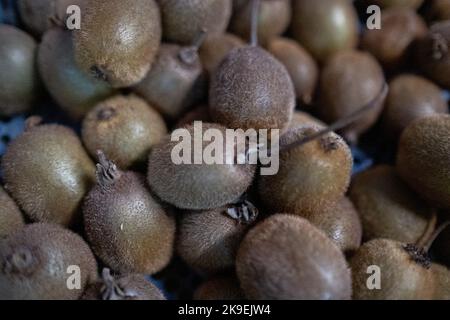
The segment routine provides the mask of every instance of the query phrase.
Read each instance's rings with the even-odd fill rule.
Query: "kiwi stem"
[[[24,131],[27,131],[41,124],[43,119],[39,116],[30,116],[32,117],[28,117],[25,122],[25,127]]]
[[[251,34],[250,45],[255,47],[258,46],[258,20],[260,4],[260,0],[252,0],[251,17]]]
[[[97,152],[99,162],[96,166],[97,170],[96,171],[96,175],[98,183],[102,186],[108,186],[112,184],[119,179],[121,175],[121,171],[117,167],[112,161],[108,160],[104,153],[100,149]]]
[[[432,47],[432,56],[434,60],[439,60],[443,59],[446,54],[448,53],[449,49],[446,39],[439,33],[435,33],[431,35],[433,40]]]
[[[253,223],[256,219],[259,213],[257,208],[250,202],[246,200],[241,200],[240,202],[232,205],[226,210],[226,214],[230,217],[236,220],[241,224],[249,224]]]
[[[196,38],[191,46],[181,48],[179,53],[178,56],[181,61],[186,64],[191,65],[195,63],[199,59],[198,54],[198,52],[205,40],[207,35],[207,32],[204,28]]]
[[[434,232],[436,228],[437,220],[437,214],[436,210],[433,210],[432,215],[428,222],[427,226],[424,232],[421,237],[420,237],[416,243],[416,246],[424,248],[426,244],[427,243],[429,238],[431,237]]]
[[[105,286],[102,290],[101,295],[102,293],[102,299],[105,300],[123,300],[127,298],[127,297],[131,297],[134,296],[124,291],[116,282],[114,278],[110,273],[110,269],[106,268],[104,268],[102,272],[102,278]]]

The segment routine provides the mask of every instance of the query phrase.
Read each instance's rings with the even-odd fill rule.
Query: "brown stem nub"
[[[228,208],[226,212],[228,216],[236,220],[241,224],[248,224],[246,225],[253,223],[256,219],[259,213],[257,208],[250,202],[246,200],[243,200],[238,203],[232,205]]]
[[[35,270],[38,262],[30,249],[26,247],[19,247],[14,250],[14,252],[9,255],[5,260],[3,267],[4,272],[10,274],[16,274],[24,276],[30,276]]]
[[[125,300],[132,297],[137,296],[131,292],[128,292],[119,286],[119,285],[111,274],[109,268],[104,268],[102,272],[102,278],[105,286],[101,290],[101,296],[103,300]]]
[[[198,61],[199,59],[198,52],[200,48],[205,40],[207,35],[207,32],[204,28],[196,38],[191,46],[181,48],[178,55],[179,59],[184,63],[188,65],[192,65]]]
[[[41,124],[43,120],[42,117],[38,116],[31,116],[27,118],[25,122],[25,127],[24,131],[27,131]]]
[[[112,161],[108,160],[104,153],[100,150],[98,150],[97,153],[99,161],[96,166],[96,172],[97,182],[102,186],[107,186],[112,184],[120,178],[121,172],[117,167]]]
[[[104,70],[104,68],[96,65],[94,65],[90,67],[90,70],[94,78],[105,81],[106,83],[108,80],[108,78],[106,73]]]
[[[251,34],[250,45],[255,47],[258,46],[258,23],[260,4],[260,0],[252,0],[251,15]]]

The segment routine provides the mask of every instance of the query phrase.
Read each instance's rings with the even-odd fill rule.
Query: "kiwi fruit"
[[[0,298],[8,300],[56,300],[78,299],[82,294],[87,284],[97,279],[97,266],[94,256],[89,247],[81,237],[74,233],[57,225],[42,223],[36,223],[27,225],[1,242],[0,243]],[[70,278],[74,274],[69,267],[79,267],[80,288],[69,288]]]
[[[259,40],[264,46],[272,38],[283,34],[287,29],[291,21],[292,12],[290,0],[260,0],[258,13],[257,30]],[[250,41],[251,33],[252,1],[244,0],[233,0],[233,14],[230,23],[230,31],[244,39]]]
[[[425,37],[428,31],[424,20],[413,9],[397,8],[390,8],[383,11],[381,15],[381,29],[365,29],[362,38],[362,47],[376,57],[382,65],[389,69],[394,69],[400,67],[408,60],[410,51],[411,45],[415,40]]]
[[[436,287],[433,299],[438,300],[450,300],[450,270],[446,267],[442,265],[435,263],[434,262],[431,266],[431,270],[432,270],[435,276],[436,280]]]
[[[159,48],[162,34],[160,12],[159,8],[155,0],[112,0],[108,1],[86,0],[83,7],[83,17],[80,30],[73,30],[74,40],[75,58],[79,66],[86,72],[97,78],[104,80],[116,88],[121,87],[127,87],[135,84],[142,80],[150,69]]]
[[[322,128],[326,128],[327,126],[325,123],[313,116],[306,112],[296,110],[294,113],[288,129],[304,126],[308,126],[313,125]]]
[[[351,299],[351,275],[343,254],[337,246],[321,231],[301,217],[284,214],[274,214],[250,230],[244,239],[238,251],[236,265],[237,274],[242,288],[247,298],[251,299],[312,300],[338,300]]]
[[[351,1],[345,0],[317,0],[313,1],[307,0],[297,0],[293,1],[292,36],[315,57],[318,61],[323,62],[332,55],[340,51],[356,47],[358,40],[358,20],[356,11]]]
[[[286,212],[293,214],[305,215],[320,211],[334,205],[344,196],[350,182],[353,161],[350,149],[341,137],[334,133],[330,133],[295,149],[284,149],[285,147],[298,140],[314,134],[320,131],[320,127],[314,126],[295,127],[282,135],[280,141],[279,170],[276,175],[259,176],[258,189],[261,200],[271,213]]]
[[[237,249],[250,225],[254,223],[258,215],[257,209],[248,201],[244,201],[236,204],[208,211],[190,212],[182,215],[179,225],[179,234],[177,240],[177,252],[186,263],[195,269],[207,273],[213,273],[226,270],[234,267]]]
[[[94,78],[87,75],[78,68],[74,58],[73,47],[71,33],[58,28],[53,28],[45,33],[38,50],[38,65],[40,74],[46,87],[58,105],[72,117],[77,120],[81,119],[95,104],[113,94],[113,88],[103,81]]]
[[[161,13],[164,39],[169,42],[173,42],[182,45],[190,45],[194,41],[198,34],[204,30],[210,35],[223,33],[226,29],[230,21],[232,10],[232,0],[192,0],[188,1],[182,0],[159,0],[158,2],[161,9]]]
[[[39,96],[39,77],[35,62],[37,49],[36,41],[28,34],[12,26],[0,24],[0,117],[12,115],[28,111]]]
[[[252,183],[256,169],[256,165],[248,164],[227,164],[229,155],[227,150],[232,149],[224,146],[223,158],[220,163],[210,164],[204,163],[196,165],[192,159],[192,164],[185,163],[175,164],[172,160],[172,154],[174,149],[179,143],[172,141],[168,136],[158,145],[152,148],[149,158],[148,173],[148,182],[153,192],[162,200],[180,209],[197,210],[205,210],[218,208],[237,201],[244,193]],[[202,135],[194,134],[195,124],[184,127],[185,133],[189,133],[191,141],[183,141],[193,146],[202,145],[202,151],[210,144],[202,139],[203,135],[209,128],[221,133],[222,137],[226,137],[226,128],[217,124],[203,123],[201,129]],[[245,141],[244,132],[237,132],[238,139]]]
[[[211,118],[209,114],[209,107],[204,105],[199,105],[201,106],[196,107],[189,111],[184,115],[180,119],[175,126],[175,128],[180,128],[188,125],[192,125],[195,121],[210,122],[211,122]]]
[[[434,21],[438,21],[449,20],[450,18],[450,2],[447,0],[433,0],[428,14],[431,20]]]
[[[406,8],[418,9],[422,4],[425,0],[368,0],[373,4],[375,4],[383,8],[399,7]]]
[[[130,274],[114,277],[112,276],[110,271],[108,268],[104,268],[102,274],[102,279],[88,286],[81,299],[84,300],[166,300],[162,292],[154,285],[150,281],[146,279],[145,275],[139,274]]]
[[[363,227],[365,240],[370,240],[378,238],[382,238],[394,240],[406,243],[415,243],[423,234],[427,228],[428,222],[432,216],[433,210],[410,189],[398,176],[394,167],[386,165],[378,165],[359,174],[353,179],[349,195],[359,212]]]
[[[416,45],[415,56],[416,54],[416,63],[426,75],[428,77],[435,82],[446,89],[450,89],[450,22],[446,20],[432,25],[427,36],[419,41]]]
[[[430,81],[422,77],[411,74],[403,74],[392,79],[389,85],[390,89],[386,100],[383,121],[386,128],[393,136],[398,137],[408,125],[416,119],[439,113],[448,113],[448,106],[440,88]]]
[[[380,65],[369,53],[354,50],[350,50],[337,53],[330,58],[325,65],[322,71],[320,83],[320,103],[318,111],[324,120],[328,122],[332,122],[345,117],[357,110],[363,105],[373,100],[377,97],[384,86],[385,82],[383,71]],[[384,99],[380,99],[378,103],[374,105],[371,111],[366,113],[351,125],[341,131],[342,135],[351,143],[355,143],[360,134],[368,130],[377,120],[382,111]]]
[[[224,34],[219,34],[208,36],[199,50],[200,59],[204,68],[210,76],[212,75],[228,53],[233,49],[245,46],[244,41],[238,37],[230,33],[222,33]]]
[[[434,206],[444,209],[450,209],[450,141],[448,138],[450,135],[450,115],[439,114],[416,120],[405,129],[400,139],[396,164],[397,171],[407,184],[421,196],[427,200]]]
[[[0,239],[1,239],[13,233],[22,228],[25,224],[22,214],[20,210],[16,204],[5,191],[0,185]]]
[[[71,226],[79,222],[81,201],[94,182],[94,165],[84,149],[79,139],[73,130],[64,126],[52,124],[40,125],[32,122],[39,119],[31,118],[28,122],[26,131],[10,143],[2,160],[2,167],[4,175],[5,187],[31,221],[40,222],[51,222],[61,224],[65,226]]]
[[[374,239],[362,245],[349,262],[352,270],[353,286],[353,298],[357,300],[425,300],[433,298],[435,287],[435,278],[433,272],[429,268],[429,263],[428,258],[424,257],[424,252],[419,248],[414,245],[408,245],[398,241],[386,239]],[[369,266],[378,266],[380,272],[381,284],[381,289],[369,289],[367,285],[371,273],[367,271]]]
[[[175,221],[153,197],[146,186],[144,177],[137,173],[129,171],[122,171],[99,150],[99,162],[96,167],[97,183],[84,199],[83,209],[85,232],[94,252],[103,262],[113,270],[123,274],[128,273],[136,273],[153,274],[164,268],[169,262],[172,256],[175,233]]]
[[[317,64],[307,51],[294,41],[287,38],[278,37],[273,39],[269,42],[267,47],[268,51],[284,64],[290,75],[293,82],[297,98],[303,105],[307,105],[311,104],[318,81],[319,73]]]
[[[101,102],[96,105],[94,109],[89,112],[83,121],[82,132],[83,141],[90,154],[95,157],[98,150],[102,150],[105,154],[121,168],[127,168],[141,164],[146,162],[151,147],[157,144],[164,138],[167,133],[167,127],[162,117],[142,99],[133,95],[126,96],[118,95]]]
[[[235,275],[219,275],[211,278],[202,283],[194,292],[194,300],[244,300],[245,297],[240,287],[238,279]]]

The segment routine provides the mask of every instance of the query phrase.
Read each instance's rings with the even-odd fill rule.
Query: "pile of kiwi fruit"
[[[17,0],[18,25],[0,24],[0,121],[19,116],[26,118],[22,134],[8,143],[0,165],[0,299],[164,300],[176,296],[174,279],[195,277],[187,296],[199,300],[283,300],[450,299],[450,126],[449,103],[450,77],[450,5],[447,0],[169,0]],[[196,132],[200,121],[203,134],[211,130],[225,136],[228,129],[237,129],[237,138],[223,155],[222,163],[176,164],[172,159],[179,142],[171,135],[177,128],[190,135],[189,144],[205,148],[211,144]],[[278,169],[273,175],[263,175],[264,163],[227,163],[242,141],[248,141],[246,129],[280,134],[254,151],[246,145],[244,157],[272,146],[271,156],[278,156]],[[381,29],[368,28],[366,10],[371,5],[379,6]],[[66,22],[74,13],[67,8],[75,5],[81,10],[81,27],[73,29]],[[366,153],[370,164],[361,168],[354,151]],[[62,121],[54,120],[55,104]]]

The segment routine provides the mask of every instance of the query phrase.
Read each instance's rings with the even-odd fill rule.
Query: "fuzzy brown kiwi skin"
[[[181,117],[181,118],[177,123],[174,128],[180,128],[189,125],[191,125],[195,122],[193,121],[211,122],[211,118],[209,114],[209,107],[204,105],[200,105],[200,106],[194,108]]]
[[[431,266],[431,270],[432,270],[435,276],[436,280],[436,289],[433,298],[435,300],[450,300],[450,270],[446,267],[442,265],[435,263],[434,262]]]
[[[148,167],[147,180],[152,191],[162,200],[178,208],[192,210],[205,210],[217,208],[235,202],[247,189],[251,185],[256,171],[256,166],[249,164],[182,164],[178,165],[174,164],[171,157],[173,149],[179,142],[171,142],[170,137],[166,137],[161,143],[153,148],[150,153]],[[225,136],[225,127],[217,124],[203,123],[202,127],[204,132],[209,129],[217,129]],[[194,125],[184,127],[191,136],[192,146],[198,143],[203,143],[203,148],[209,145],[209,142],[194,141]],[[226,152],[224,152],[224,158],[223,162],[225,163]]]
[[[82,136],[84,144],[91,155],[96,158],[97,150],[101,150],[113,161],[121,168],[127,168],[141,164],[147,161],[148,155],[152,146],[160,142],[167,133],[167,128],[165,122],[158,112],[151,107],[142,99],[133,95],[126,96],[118,95],[98,103],[87,115],[83,121],[82,132]]]
[[[20,210],[16,204],[5,191],[0,185],[0,239],[1,239],[13,233],[22,228],[25,224],[24,219]]]
[[[292,15],[291,4],[289,0],[261,0],[258,15],[257,33],[259,41],[264,45],[268,43],[271,39],[284,33],[290,24]],[[233,0],[233,14],[230,23],[230,31],[248,41],[250,41],[251,35],[251,21],[252,5],[251,1],[241,0]]]
[[[448,105],[442,94],[441,89],[433,83],[422,77],[410,74],[403,74],[393,79],[389,84],[390,90],[386,99],[385,108],[383,115],[383,121],[385,126],[389,133],[395,137],[399,137],[403,130],[416,119],[439,113],[448,113]]]
[[[431,270],[419,263],[413,260],[411,256],[405,249],[405,244],[394,240],[380,239],[374,239],[364,244],[355,254],[350,261],[350,266],[352,270],[353,282],[353,298],[357,300],[424,300],[433,298],[435,287],[435,278]],[[381,290],[369,290],[367,286],[368,275],[367,268],[373,265],[380,267],[381,277]]]
[[[317,126],[322,128],[326,128],[327,126],[325,123],[313,116],[306,112],[296,110],[294,113],[288,129],[287,130],[294,128],[299,127],[311,125]]]
[[[175,222],[174,217],[166,212],[163,208],[153,197],[146,186],[144,177],[137,173],[129,171],[120,171],[113,162],[105,159],[103,154],[97,168],[97,185],[88,193],[83,205],[83,211],[85,231],[93,250],[102,261],[113,270],[122,274],[133,273],[153,274],[164,268],[169,262],[172,256],[175,233]]]
[[[450,115],[441,114],[419,119],[410,124],[404,131],[400,139],[397,155],[396,168],[399,174],[409,186],[432,205],[444,209],[450,209],[450,141],[448,138],[450,135]]]
[[[96,79],[87,75],[79,69],[74,59],[73,47],[71,33],[58,28],[53,28],[46,32],[39,47],[38,54],[38,65],[41,76],[46,87],[60,107],[70,115],[74,119],[79,120],[92,109],[95,104],[113,94],[114,89],[103,81]]]
[[[10,300],[55,300],[78,299],[88,283],[96,281],[97,275],[97,265],[94,256],[89,247],[81,237],[74,233],[57,225],[42,223],[34,223],[26,226],[0,243],[0,298]],[[81,289],[72,289],[67,288],[68,278],[71,274],[66,272],[71,265],[80,267]]]
[[[338,53],[334,55],[328,60],[321,73],[320,88],[321,93],[318,111],[324,120],[328,122],[332,122],[342,118],[350,114],[368,102],[373,100],[379,93],[385,82],[383,71],[381,67],[378,63],[369,53],[353,50]],[[369,129],[376,122],[382,111],[385,99],[380,99],[379,103],[374,106],[372,110],[368,112],[354,123],[340,132],[349,142],[353,143],[357,142],[358,136]]]
[[[40,88],[38,72],[35,64],[35,60],[37,49],[36,41],[28,34],[12,26],[0,24],[0,117],[12,115],[28,111],[39,97],[39,92]]]
[[[416,9],[420,7],[424,1],[425,0],[367,0],[373,4],[379,5],[380,7],[385,8],[397,7],[408,8]]]
[[[431,20],[434,21],[438,21],[449,20],[450,18],[450,4],[448,1],[444,0],[433,0],[432,5],[428,14]]]
[[[221,275],[215,276],[209,279],[203,283],[198,287],[194,293],[194,300],[244,300],[245,298],[244,294],[241,289],[237,277],[233,274],[229,275]]]
[[[99,1],[88,0],[83,7],[81,29],[74,31],[74,39],[75,57],[78,65],[86,72],[93,76],[106,81],[115,88],[132,86],[142,80],[150,69],[159,48],[162,33],[159,7],[154,0],[121,0]]]
[[[60,125],[38,125],[29,128],[20,136],[11,142],[2,160],[2,167],[4,175],[5,187],[30,220],[37,222],[51,222],[70,227],[79,222],[81,201],[94,183],[94,165],[84,149],[79,139],[71,129]]]
[[[161,10],[162,22],[164,34],[163,35],[165,40],[182,45],[190,45],[202,30],[206,30],[210,35],[223,33],[227,27],[231,16],[232,8],[232,0],[195,0],[191,1],[179,0],[158,0]]]
[[[269,53],[263,49],[255,46],[245,46],[247,47],[233,49],[225,58],[217,69],[211,80],[209,95],[210,103],[210,112],[213,119],[229,128],[252,129],[283,129],[289,125],[295,105],[295,93],[292,81],[285,67]]]
[[[291,150],[283,151],[283,147],[289,144],[319,131],[321,127],[313,126],[304,126],[291,129],[280,138],[280,156],[279,170],[276,175],[259,177],[258,190],[262,201],[271,213],[282,212],[288,212],[293,214],[306,215],[334,206],[344,195],[349,185],[353,162],[350,150],[342,138],[332,132],[317,140],[300,147]]]
[[[277,214],[268,218],[250,230],[244,239],[238,251],[236,266],[238,278],[247,298],[252,299],[282,299],[333,300],[350,299],[351,293],[351,275],[343,254],[337,246],[322,232],[306,220],[300,217],[284,214]]]

